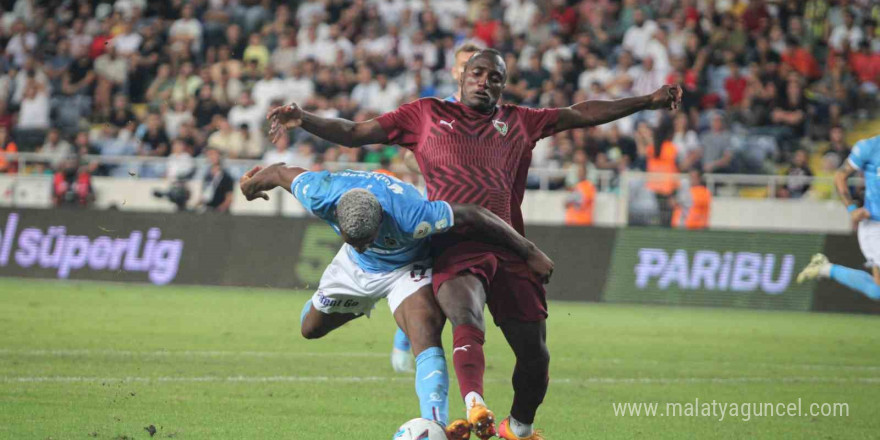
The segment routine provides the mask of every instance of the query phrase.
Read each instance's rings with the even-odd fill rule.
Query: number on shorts
[[[417,265],[413,265],[413,270],[411,270],[410,275],[413,282],[417,282],[421,281],[426,278],[426,273],[428,269],[426,266],[419,265],[415,264]]]

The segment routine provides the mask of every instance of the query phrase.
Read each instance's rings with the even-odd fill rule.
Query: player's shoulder
[[[859,141],[854,144],[852,152],[855,154],[871,154],[875,153],[880,152],[880,135],[869,138],[863,139]]]

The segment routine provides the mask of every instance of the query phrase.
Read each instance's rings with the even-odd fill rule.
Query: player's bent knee
[[[301,326],[301,333],[304,338],[310,340],[314,339],[318,339],[326,335],[326,331],[324,331],[320,328],[316,326],[312,325],[307,325],[305,324]]]

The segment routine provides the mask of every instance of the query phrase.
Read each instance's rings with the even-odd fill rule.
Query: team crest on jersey
[[[493,120],[493,125],[499,133],[503,136],[507,135],[508,130],[508,126],[505,122],[498,120]]]
[[[424,238],[428,236],[432,230],[430,223],[424,221],[418,224],[413,235],[413,238],[418,239]]]

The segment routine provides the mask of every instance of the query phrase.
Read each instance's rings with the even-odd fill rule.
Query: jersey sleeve
[[[291,185],[291,192],[294,196],[301,204],[305,210],[325,220],[333,205],[333,200],[329,197],[331,188],[330,173],[326,171],[320,172],[304,172],[295,177]]]
[[[420,198],[409,198],[405,203],[397,204],[396,220],[401,231],[405,235],[411,235],[416,239],[426,238],[431,235],[445,232],[451,228],[454,223],[452,207],[446,201],[430,201]]]
[[[403,105],[392,111],[384,114],[380,116],[376,119],[388,136],[388,144],[396,144],[411,149],[417,144],[420,136],[422,124],[422,108],[423,100],[421,99]]]
[[[536,142],[541,139],[550,136],[556,132],[555,128],[559,117],[559,110],[555,108],[535,109],[524,107],[520,107],[520,112],[525,126],[528,131],[529,138],[532,143]]]
[[[855,144],[847,160],[854,168],[864,171],[864,168],[873,151],[872,151],[878,142],[880,144],[880,136],[874,138],[862,140]]]

